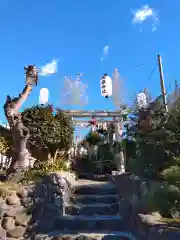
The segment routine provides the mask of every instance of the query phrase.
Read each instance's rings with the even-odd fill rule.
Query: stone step
[[[110,231],[117,231],[126,230],[127,226],[124,221],[122,221],[121,217],[116,215],[117,216],[110,216],[112,215],[104,216],[90,216],[92,217],[86,216],[81,216],[68,216],[58,217],[55,221],[55,225],[53,226],[57,229],[62,230],[73,230],[84,231],[82,230],[89,231],[98,231],[96,230],[103,231],[103,230]]]
[[[82,215],[86,216],[97,215],[117,215],[118,211],[119,208],[118,203],[110,204],[103,204],[93,203],[95,204],[86,205],[82,204],[78,205],[73,205],[65,206],[65,213],[68,215]]]
[[[51,238],[51,240],[60,240],[58,239],[65,240],[140,240],[135,237],[134,236],[131,232],[121,232],[117,231],[119,232],[108,232],[96,233],[98,232],[92,233],[79,233],[75,234],[69,233],[70,234],[66,233],[54,233],[54,237]]]
[[[92,174],[82,173],[78,175],[78,179],[82,179],[85,180],[83,179],[89,180],[103,182],[108,181],[112,179],[112,175],[110,174]]]
[[[113,194],[115,195],[95,195],[91,194],[93,195],[72,195],[70,201],[72,202],[70,203],[77,204],[81,203],[84,204],[93,204],[97,203],[108,204],[116,203],[117,201],[117,195]]]
[[[75,194],[86,195],[94,194],[103,195],[116,194],[117,192],[116,186],[112,183],[109,182],[105,183],[99,183],[99,182],[95,184],[91,184],[77,185],[75,188],[75,192],[74,192]]]

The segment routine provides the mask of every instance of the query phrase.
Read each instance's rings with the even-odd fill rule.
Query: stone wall
[[[73,186],[75,182],[75,177],[73,174],[62,172],[57,173],[52,173],[46,176],[38,183],[32,183],[25,186],[19,185],[13,185],[4,184],[0,185],[0,215],[1,221],[0,238],[4,233],[7,237],[7,239],[44,239],[46,233],[50,232],[54,230],[54,222],[57,217],[63,215],[64,211],[64,206],[69,200]]]
[[[165,223],[159,213],[152,213],[149,208],[147,202],[146,198],[147,194],[150,194],[155,191],[159,186],[161,182],[143,180],[136,176],[130,173],[125,173],[115,177],[115,181],[118,189],[119,195],[119,211],[121,215],[129,220],[134,227],[145,239],[150,240],[180,240],[180,224]]]

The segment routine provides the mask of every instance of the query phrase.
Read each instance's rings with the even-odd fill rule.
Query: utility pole
[[[157,55],[158,63],[160,77],[160,81],[161,91],[163,99],[163,105],[164,103],[166,113],[168,113],[167,99],[165,86],[164,79],[163,70],[162,63],[162,59],[160,55],[160,54]]]

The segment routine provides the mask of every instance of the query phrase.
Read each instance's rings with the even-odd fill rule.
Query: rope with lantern
[[[101,95],[106,98],[110,98],[112,95],[112,79],[106,74],[105,73],[101,79],[100,79]]]

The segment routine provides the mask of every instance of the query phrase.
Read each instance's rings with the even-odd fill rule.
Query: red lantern
[[[91,125],[95,126],[97,121],[95,118],[93,118],[89,121],[90,125]]]

